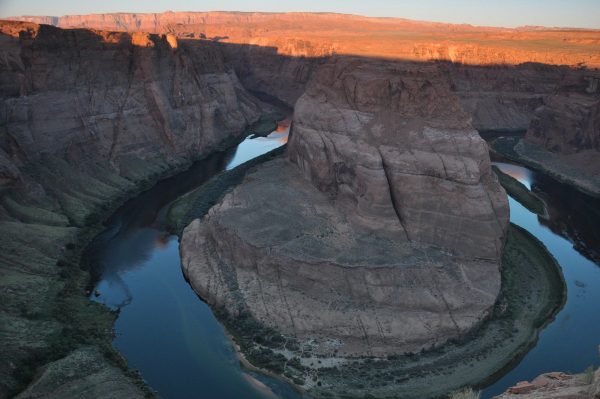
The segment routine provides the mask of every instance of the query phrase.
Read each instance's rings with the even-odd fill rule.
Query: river
[[[264,138],[247,138],[237,148],[215,154],[195,164],[187,171],[167,179],[123,205],[106,223],[107,229],[92,242],[85,255],[92,268],[98,293],[90,298],[120,311],[114,327],[115,332],[114,345],[126,358],[130,367],[138,370],[149,385],[165,398],[267,398],[271,397],[300,398],[300,394],[282,381],[241,369],[230,341],[208,306],[198,298],[185,280],[181,271],[177,237],[168,232],[162,220],[165,209],[174,200],[204,183],[218,172],[229,169],[286,143],[290,121],[283,121],[275,132]],[[545,244],[560,263],[568,288],[568,300],[554,321],[543,330],[535,347],[510,371],[483,392],[483,398],[492,397],[519,381],[531,379],[543,372],[558,371],[581,372],[591,364],[599,365],[600,323],[597,310],[600,303],[600,271],[597,252],[600,248],[600,204],[574,190],[520,166],[499,162],[499,167],[544,197],[550,206],[550,219],[546,221],[536,216],[510,198],[511,221],[527,229]]]
[[[124,204],[106,223],[107,229],[92,242],[85,255],[97,282],[94,289],[101,295],[90,298],[120,312],[114,327],[115,335],[113,344],[125,357],[130,367],[139,371],[148,384],[164,398],[236,398],[301,397],[294,389],[278,380],[241,370],[230,340],[206,303],[200,300],[183,277],[180,264],[178,237],[167,231],[162,219],[167,206],[174,200],[197,187],[219,172],[236,167],[244,162],[286,144],[290,121],[283,121],[268,137],[248,138],[231,150],[215,154],[193,165],[189,170],[159,182],[156,186]]]

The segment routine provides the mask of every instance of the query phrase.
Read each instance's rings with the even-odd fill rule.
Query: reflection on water
[[[504,173],[518,180],[523,184],[531,191],[532,174],[530,170],[517,165],[515,165],[508,163],[500,163],[496,162],[495,165],[501,168]]]
[[[502,392],[519,381],[531,380],[541,373],[556,371],[579,373],[590,365],[599,365],[598,348],[600,341],[600,317],[598,317],[598,306],[600,300],[600,263],[580,253],[581,248],[599,248],[598,231],[600,224],[600,206],[598,202],[567,186],[561,184],[545,176],[522,167],[505,163],[495,163],[504,172],[519,179],[523,183],[529,186],[548,203],[550,216],[549,220],[536,216],[510,197],[511,222],[525,228],[543,242],[560,264],[567,284],[567,301],[564,307],[553,322],[541,332],[538,343],[517,366],[485,391],[483,397],[489,398]]]
[[[238,165],[256,157],[264,153],[279,147],[287,143],[291,120],[290,119],[286,119],[279,122],[276,130],[266,137],[255,137],[251,139],[247,139],[238,146],[233,157],[227,166],[227,170],[231,169]]]
[[[153,188],[125,204],[107,221],[107,229],[95,239],[86,252],[85,258],[92,268],[99,296],[91,298],[121,312],[115,324],[114,345],[126,358],[131,368],[139,369],[144,379],[165,398],[189,398],[193,397],[232,398],[299,397],[289,386],[276,380],[242,371],[229,340],[208,306],[197,297],[184,279],[181,270],[177,237],[169,234],[160,221],[165,207],[175,199],[197,187],[222,170],[232,168],[248,160],[285,144],[289,128],[289,121],[283,121],[275,132],[265,138],[247,139],[235,149],[217,154],[195,164],[187,171],[160,182]]]

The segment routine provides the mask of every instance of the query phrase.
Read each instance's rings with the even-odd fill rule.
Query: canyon
[[[162,14],[107,14],[59,17],[22,17],[0,22],[0,164],[2,269],[2,358],[9,360],[0,366],[0,397],[76,397],[92,383],[94,396],[133,397],[150,394],[140,377],[128,371],[108,341],[115,315],[88,301],[84,294],[88,272],[79,268],[81,249],[99,229],[99,224],[117,204],[160,178],[188,167],[192,162],[240,140],[254,123],[281,118],[283,106],[295,108],[287,154],[255,168],[202,218],[194,220],[181,234],[182,267],[195,291],[226,319],[247,318],[290,339],[290,352],[329,357],[337,360],[410,354],[464,338],[491,317],[501,291],[502,258],[509,229],[507,197],[491,170],[487,143],[478,135],[526,133],[515,147],[532,146],[537,153],[550,154],[591,179],[593,193],[599,174],[600,31],[531,28],[502,29],[330,14],[200,13],[166,13]]]

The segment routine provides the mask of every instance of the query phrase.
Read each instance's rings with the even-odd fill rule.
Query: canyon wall
[[[93,175],[98,166],[125,178],[143,172],[144,164],[152,169],[152,162],[182,164],[198,158],[215,149],[226,140],[240,136],[246,127],[257,120],[262,112],[271,108],[246,91],[231,68],[226,67],[222,53],[209,43],[193,42],[178,43],[174,37],[142,33],[127,34],[80,30],[63,30],[43,25],[10,23],[2,25],[2,46],[4,61],[2,71],[2,143],[1,152],[2,178],[5,185],[15,184],[28,177],[22,170],[53,162],[76,165],[79,171]]]
[[[113,315],[87,298],[85,288],[88,278],[79,268],[79,243],[89,239],[89,229],[123,200],[159,178],[241,138],[246,127],[273,109],[249,93],[241,84],[231,67],[226,66],[222,52],[210,43],[179,42],[174,36],[142,33],[120,33],[86,30],[65,30],[50,26],[18,22],[1,22],[0,27],[0,240],[3,250],[0,256],[0,320],[2,339],[0,343],[0,397],[9,397],[35,378],[34,383],[21,397],[79,397],[82,389],[94,386],[94,397],[142,397],[144,393],[133,379],[122,373],[122,361],[109,361]]]
[[[543,105],[537,109],[528,130],[526,138],[529,142],[536,144],[553,152],[568,155],[586,151],[600,152],[600,73],[577,76],[573,74],[565,74],[554,93],[546,98]]]
[[[169,33],[180,38],[202,39],[243,46],[232,46],[233,56],[229,58],[248,87],[267,91],[292,105],[300,97],[317,60],[334,54],[404,60],[449,62],[449,73],[453,88],[461,98],[464,109],[472,115],[474,127],[480,131],[521,132],[529,130],[526,139],[542,148],[562,155],[592,149],[599,139],[600,132],[594,119],[600,93],[598,86],[600,79],[600,30],[530,27],[511,29],[435,23],[394,18],[371,18],[342,14],[207,12],[167,12],[156,14],[103,14],[54,17],[14,17],[18,19],[67,27],[107,29],[121,31],[147,31],[157,33]],[[575,164],[584,165],[595,156],[587,155],[570,159]],[[284,85],[279,77],[287,75]]]
[[[206,37],[241,44],[252,44],[277,47],[280,53],[291,56],[325,54],[337,54],[425,61],[441,60],[478,65],[507,64],[513,65],[528,62],[534,62],[557,65],[600,67],[600,31],[593,30],[526,27],[514,29],[485,27],[416,21],[398,18],[373,18],[351,15],[324,13],[190,12],[166,12],[154,14],[127,13],[109,14],[77,15],[58,17],[15,17],[15,19],[39,23],[50,23],[65,28],[86,28],[125,31],[144,31],[156,33],[172,33],[181,37],[199,38]]]

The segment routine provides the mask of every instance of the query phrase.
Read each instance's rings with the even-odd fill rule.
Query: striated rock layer
[[[544,64],[600,67],[600,31],[562,28],[524,27],[514,29],[485,27],[416,21],[398,18],[372,18],[353,15],[325,13],[201,12],[166,12],[152,14],[134,13],[72,15],[57,17],[14,17],[19,20],[56,25],[65,28],[86,28],[125,31],[144,31],[156,33],[172,33],[180,37],[193,38],[208,38],[235,43],[277,47],[281,54],[292,56],[311,56],[331,54],[358,55],[368,57],[380,57],[422,61],[441,60],[473,65],[516,64],[527,62],[539,62]]]
[[[195,290],[213,306],[230,314],[247,313],[262,323],[312,346],[320,353],[347,356],[370,355],[380,356],[415,351],[461,336],[479,324],[490,313],[500,289],[500,259],[509,216],[506,195],[491,172],[487,146],[470,125],[468,116],[443,79],[439,67],[335,58],[319,68],[296,105],[292,137],[288,149],[289,161],[276,161],[259,168],[200,221],[193,222],[184,232],[181,245],[183,268]]]
[[[38,161],[42,155],[51,154],[77,162],[84,160],[97,160],[119,166],[125,157],[170,156],[194,157],[234,134],[239,134],[243,128],[257,119],[261,109],[261,103],[243,88],[232,71],[225,66],[219,49],[198,42],[177,44],[176,39],[166,36],[137,33],[132,34],[79,30],[63,30],[46,26],[15,24],[2,24],[2,48],[5,59],[2,72],[2,129],[11,139],[7,149],[19,164]]]
[[[144,392],[103,354],[114,352],[110,347],[111,331],[114,315],[89,301],[84,294],[88,277],[79,267],[79,243],[90,238],[87,228],[106,216],[106,211],[157,179],[239,138],[247,127],[271,108],[248,92],[241,84],[232,68],[226,67],[222,52],[209,43],[180,43],[174,36],[140,33],[120,33],[85,30],[65,30],[50,26],[5,21],[0,24],[0,240],[3,250],[0,259],[0,398],[11,396],[35,378],[34,383],[23,397],[80,397],[82,389],[99,397],[142,397]],[[70,352],[83,344],[103,347],[92,354]],[[75,377],[70,370],[78,364],[93,364]],[[39,366],[52,362],[42,373],[37,373]]]

